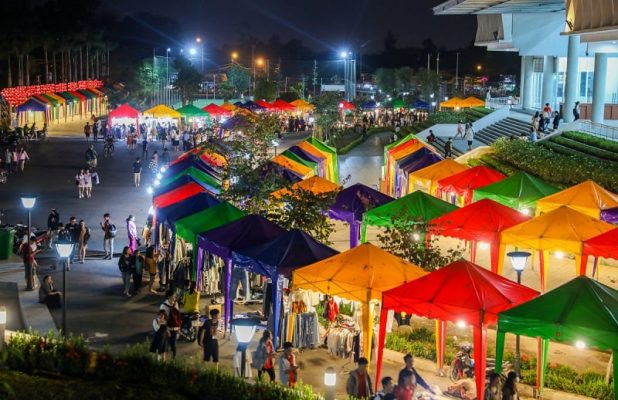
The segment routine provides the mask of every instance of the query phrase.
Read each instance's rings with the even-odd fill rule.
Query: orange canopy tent
[[[440,104],[441,109],[442,108],[453,108],[462,107],[463,101],[460,97],[454,97],[450,99],[442,102]]]
[[[409,175],[409,193],[419,190],[435,196],[438,186],[438,181],[466,170],[470,168],[451,159],[446,159],[422,169],[415,171]]]
[[[347,251],[310,265],[292,272],[292,287],[306,289],[344,298],[362,303],[363,356],[370,360],[373,329],[373,316],[371,302],[381,300],[383,291],[396,287],[419,278],[428,274],[423,269],[389,253],[372,244],[365,243]]]
[[[315,109],[315,106],[301,99],[293,100],[290,104],[294,106],[301,112],[309,112]]]
[[[541,289],[545,290],[545,281],[547,273],[547,263],[550,250],[560,254],[564,252],[575,254],[576,260],[576,276],[585,273],[586,268],[583,257],[583,245],[586,241],[615,228],[614,226],[566,206],[562,206],[547,213],[503,231],[501,235],[501,254],[507,244],[521,248],[528,248],[539,251],[540,261],[540,271]],[[499,260],[498,273],[501,273],[503,260]]]
[[[380,321],[376,384],[379,380],[386,332],[387,310],[400,311],[440,321],[436,338],[438,368],[442,365],[444,353],[446,326],[445,321],[456,323],[464,323],[473,327],[476,387],[478,399],[484,399],[487,343],[487,326],[496,323],[498,313],[530,300],[538,296],[538,292],[500,276],[472,263],[462,260],[450,264],[416,280],[387,291],[383,293]]]
[[[226,101],[219,107],[221,107],[230,112],[233,112],[237,110],[239,108],[233,104],[230,103]]]
[[[340,189],[340,186],[321,177],[317,176],[314,176],[296,183],[292,185],[290,189],[284,188],[276,191],[271,194],[274,198],[279,199],[284,196],[293,193],[298,190],[307,191],[317,195],[321,195],[327,193],[336,191]]]
[[[500,232],[529,220],[531,217],[524,215],[518,211],[489,199],[484,199],[464,207],[445,214],[430,221],[429,234],[453,237],[472,242],[470,258],[471,262],[476,262],[477,243],[487,243],[490,247],[491,268],[493,273],[497,272],[500,259],[504,257],[504,252],[500,253],[500,249],[505,250],[500,245]]]
[[[536,211],[537,215],[545,213],[564,205],[568,206],[583,213],[594,217],[600,219],[601,210],[616,207],[618,206],[618,195],[607,190],[590,179],[581,183],[541,199],[537,201]]]
[[[466,108],[481,107],[485,107],[485,101],[479,99],[473,96],[471,96],[461,101],[461,106],[459,107]]]
[[[300,177],[302,179],[306,179],[311,177],[315,174],[313,169],[299,163],[284,156],[280,154],[272,159],[273,162],[289,170]]]
[[[438,181],[437,197],[449,196],[451,201],[454,195],[459,195],[464,206],[470,204],[472,201],[474,189],[485,186],[504,179],[505,175],[485,166],[477,166]]]

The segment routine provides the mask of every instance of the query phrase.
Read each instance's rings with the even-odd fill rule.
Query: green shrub
[[[548,140],[552,142],[567,147],[585,155],[587,154],[595,157],[616,162],[618,159],[618,151],[609,151],[598,148],[593,145],[588,145],[572,139],[566,137],[558,136],[554,136]],[[540,142],[545,143],[546,141]]]
[[[563,132],[561,135],[567,138],[586,144],[603,149],[610,152],[617,153],[618,151],[618,142],[617,142],[576,131],[571,131],[567,132]]]

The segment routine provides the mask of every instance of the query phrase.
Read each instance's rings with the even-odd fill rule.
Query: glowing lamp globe
[[[324,377],[324,382],[325,386],[332,387],[336,386],[336,370],[332,367],[328,367],[325,372]]]
[[[74,245],[71,243],[56,243],[56,249],[58,253],[58,255],[62,258],[68,258],[71,254],[73,250]]]
[[[233,326],[235,334],[237,341],[241,344],[246,344],[250,343],[255,333],[257,323],[256,319],[250,318],[236,318],[231,321],[231,325]]]
[[[580,350],[582,350],[586,348],[586,343],[582,340],[577,340],[575,343],[575,347]]]
[[[37,198],[34,196],[22,196],[21,198],[21,202],[24,208],[28,209],[32,209],[34,206],[36,202]]]
[[[5,324],[6,324],[7,318],[7,312],[5,307],[4,306],[0,306],[0,325]]]
[[[507,253],[507,256],[510,258],[511,264],[514,270],[520,272],[524,270],[526,266],[528,259],[531,255],[531,253],[523,251],[516,251]]]

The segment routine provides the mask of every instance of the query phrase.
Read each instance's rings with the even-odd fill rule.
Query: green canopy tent
[[[199,234],[219,227],[239,219],[245,216],[243,212],[226,201],[222,203],[181,219],[175,222],[175,230],[176,238],[191,244],[194,251],[197,249],[197,238]],[[196,265],[197,257],[193,257],[193,266],[192,279],[195,278]]]
[[[183,118],[188,122],[190,118],[203,118],[206,120],[206,124],[210,126],[210,114],[206,111],[191,104],[189,104],[175,110],[180,113]]]
[[[540,179],[523,172],[519,172],[509,177],[494,183],[474,190],[473,197],[474,202],[487,198],[530,215],[534,215],[534,210],[536,207],[536,201],[542,198],[555,193],[560,190]]]
[[[410,194],[365,212],[363,216],[363,221],[361,229],[361,241],[363,244],[366,240],[366,234],[367,226],[376,226],[387,227],[393,225],[393,219],[409,219],[421,222],[426,222],[455,210],[459,207],[420,191],[417,191]]]
[[[333,181],[338,184],[339,180],[339,173],[337,156],[337,152],[335,148],[328,145],[316,138],[312,136],[305,140],[324,153],[328,153],[332,155],[333,163],[333,167],[332,176],[334,177]]]
[[[496,371],[500,372],[504,352],[505,334],[509,332],[515,334],[539,338],[539,358],[537,362],[537,389],[540,393],[544,385],[544,378],[549,344],[549,340],[570,344],[574,344],[578,347],[594,347],[600,350],[611,350],[615,353],[613,358],[614,368],[614,393],[618,393],[618,359],[616,352],[618,348],[618,291],[584,276],[580,276],[530,301],[499,314],[498,319],[496,347]]]
[[[301,164],[306,166],[314,171],[315,175],[318,175],[318,164],[314,162],[306,160],[300,157],[289,150],[286,150],[281,154],[288,158]]]
[[[406,104],[403,100],[399,99],[395,99],[392,103],[392,107],[393,109],[397,109],[406,108]]]
[[[221,182],[216,178],[201,170],[194,167],[190,167],[180,171],[174,175],[169,177],[162,180],[160,186],[166,186],[171,183],[179,179],[183,176],[188,175],[192,177],[196,180],[207,184],[217,189],[221,189]]]

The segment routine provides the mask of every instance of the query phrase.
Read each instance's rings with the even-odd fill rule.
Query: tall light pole
[[[64,243],[56,242],[56,249],[61,260],[64,260],[63,265],[63,272],[62,279],[63,283],[62,290],[62,333],[66,338],[67,334],[66,316],[67,302],[67,292],[66,273],[68,266],[69,262],[69,258],[73,250],[74,244],[70,243]]]
[[[166,104],[168,104],[169,105],[171,101],[170,96],[170,92],[169,85],[170,87],[169,76],[169,54],[171,50],[172,49],[168,48],[166,50],[166,100]]]
[[[26,208],[28,212],[28,228],[26,238],[26,245],[30,247],[31,222],[31,211],[35,204],[37,199],[35,196],[23,195],[25,196],[21,196],[21,202],[24,208]],[[33,268],[35,268],[31,265],[26,267],[26,275],[28,279],[26,290],[33,290],[33,284],[32,286],[33,280],[32,278],[33,274]]]
[[[231,63],[234,64],[238,58],[238,53],[235,51],[233,51],[230,55],[231,59]]]
[[[196,44],[197,42],[200,46],[201,56],[201,73],[204,74],[204,45],[201,37],[198,36],[196,39]]]
[[[350,101],[349,92],[349,79],[350,81],[349,72],[348,58],[351,53],[347,51],[341,51],[340,55],[343,61],[344,73],[344,91],[345,97],[347,101]]]
[[[456,54],[456,68],[455,83],[455,87],[457,91],[458,89],[458,82],[459,64],[459,57],[460,53],[458,51]]]
[[[516,251],[507,253],[507,256],[510,258],[513,269],[517,272],[517,283],[521,285],[521,276],[526,266],[528,259],[531,255],[531,253],[523,251]],[[521,365],[520,342],[520,336],[516,334],[515,364],[515,371],[518,377],[521,377]]]

